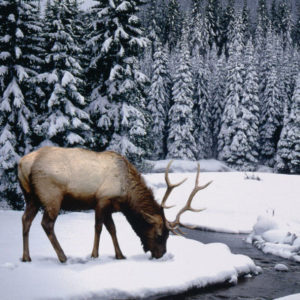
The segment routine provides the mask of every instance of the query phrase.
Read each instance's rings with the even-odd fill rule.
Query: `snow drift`
[[[125,219],[120,213],[115,215],[115,221],[122,250],[127,257],[127,260],[115,260],[113,246],[109,235],[104,229],[101,238],[99,259],[91,259],[90,255],[93,239],[94,213],[73,213],[61,215],[58,219],[56,226],[56,232],[68,257],[68,262],[64,264],[59,263],[55,254],[40,225],[41,213],[35,218],[31,231],[30,240],[32,263],[22,263],[20,260],[22,248],[21,225],[21,212],[7,211],[0,211],[0,280],[1,300],[12,299],[87,299],[95,297],[106,299],[119,298],[117,299],[148,297],[160,294],[185,292],[188,288],[201,287],[226,282],[236,283],[240,275],[256,273],[259,271],[251,259],[243,255],[232,254],[226,245],[218,243],[204,245],[198,242],[181,237],[171,236],[168,241],[168,252],[160,260],[150,259],[150,254],[144,254],[140,242]]]
[[[251,243],[266,254],[271,254],[279,256],[288,259],[300,262],[300,228],[299,224],[292,223],[272,216],[259,216],[256,223],[253,228],[253,230],[247,238],[247,242]]]

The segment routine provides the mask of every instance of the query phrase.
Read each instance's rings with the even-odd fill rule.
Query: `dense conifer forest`
[[[245,0],[242,5],[236,5],[235,0],[194,0],[183,4],[180,0],[158,1],[132,0],[98,0],[89,10],[81,10],[79,0],[48,0],[44,9],[37,0],[0,0],[0,199],[5,200],[16,209],[23,206],[17,179],[17,161],[25,154],[44,145],[57,145],[67,147],[84,147],[99,151],[110,149],[125,155],[142,169],[145,159],[157,160],[168,158],[195,160],[213,158],[224,161],[228,166],[240,171],[255,171],[259,165],[266,165],[281,173],[300,174],[300,6],[288,0],[259,0],[254,14]]]

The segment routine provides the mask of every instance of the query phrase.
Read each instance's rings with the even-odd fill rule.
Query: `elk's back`
[[[91,151],[75,148],[44,147],[23,157],[20,161],[19,166],[19,177],[21,185],[26,191],[30,191],[31,186],[40,193],[48,193],[55,189],[60,191],[64,197],[76,201],[85,201],[97,198],[110,197],[119,197],[125,195],[126,185],[126,166],[122,157],[116,153],[108,151],[99,153]]]

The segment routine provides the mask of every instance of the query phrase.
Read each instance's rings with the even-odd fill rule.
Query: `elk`
[[[153,258],[161,258],[166,251],[166,245],[170,230],[174,235],[180,232],[179,226],[184,226],[180,221],[180,216],[186,211],[201,211],[192,208],[191,203],[193,198],[198,191],[208,186],[211,182],[200,187],[198,183],[200,168],[198,164],[195,188],[190,195],[186,204],[179,212],[172,223],[165,218],[164,211],[166,201],[172,190],[184,182],[184,180],[176,184],[171,184],[168,175],[171,161],[166,169],[165,174],[167,189],[162,201],[161,205],[155,201],[152,190],[146,186],[145,181],[137,170],[126,158],[115,152],[110,151],[100,152],[95,152],[78,148],[64,148],[47,146],[26,155],[18,162],[18,174],[19,182],[25,198],[26,206],[22,219],[23,229],[23,254],[22,261],[26,262],[31,261],[29,250],[29,232],[31,224],[39,209],[43,207],[44,211],[41,224],[53,247],[56,252],[60,262],[66,262],[67,258],[56,237],[54,230],[54,224],[61,209],[70,211],[95,209],[95,231],[92,257],[98,257],[99,245],[101,231],[104,224],[111,236],[115,251],[116,260],[125,258],[120,249],[116,235],[116,229],[112,217],[113,212],[122,212],[141,241],[144,251],[150,251]]]

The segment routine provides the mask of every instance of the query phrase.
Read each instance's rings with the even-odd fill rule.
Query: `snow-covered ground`
[[[292,294],[294,295],[288,295],[290,296],[281,297],[273,300],[299,300],[300,298],[300,294]]]
[[[127,256],[126,260],[115,260],[113,247],[109,234],[104,229],[101,238],[99,259],[91,259],[90,254],[93,241],[94,213],[75,213],[60,215],[56,225],[57,236],[68,257],[66,265],[59,263],[55,254],[40,225],[41,213],[36,217],[31,230],[30,237],[31,263],[22,263],[20,259],[22,250],[21,235],[21,212],[9,211],[0,211],[0,288],[2,300],[33,299],[87,299],[95,297],[103,299],[118,299],[147,297],[163,293],[178,293],[193,287],[202,287],[224,282],[236,283],[240,275],[257,273],[259,270],[248,256],[232,254],[226,245],[218,243],[204,245],[198,242],[181,237],[171,236],[168,241],[168,252],[160,259],[150,259],[150,255],[143,252],[140,242],[125,219],[121,214],[116,214],[114,218],[117,226],[119,240],[123,253]]]
[[[30,234],[30,246],[32,263],[22,263],[20,259],[22,252],[21,221],[22,212],[4,211],[0,212],[0,283],[1,299],[70,298],[91,298],[95,296],[103,298],[131,298],[144,297],[164,293],[178,293],[193,287],[203,287],[226,281],[236,282],[238,277],[244,274],[252,274],[259,271],[251,259],[245,256],[232,254],[226,245],[218,243],[205,245],[182,237],[170,236],[168,243],[168,253],[160,260],[151,260],[149,254],[144,254],[140,242],[121,213],[114,216],[122,251],[127,256],[126,260],[118,261],[114,259],[114,252],[110,237],[104,229],[101,237],[100,254],[99,259],[90,259],[93,241],[94,216],[92,212],[86,213],[73,213],[60,215],[56,225],[57,236],[69,259],[66,264],[60,264],[49,242],[40,225],[41,217],[40,213],[35,219]],[[260,180],[245,179],[245,174],[237,172],[200,172],[200,185],[213,180],[211,185],[197,194],[194,199],[192,207],[199,208],[207,207],[205,211],[198,213],[186,212],[182,217],[183,223],[215,231],[237,233],[250,233],[248,241],[254,241],[265,253],[281,254],[285,257],[298,261],[300,246],[299,240],[300,234],[300,203],[299,198],[300,176],[291,176],[266,173],[254,173]],[[181,163],[182,173],[170,173],[170,182],[177,182],[188,176],[188,180],[172,192],[167,204],[177,206],[166,211],[167,218],[171,220],[175,217],[177,211],[183,206],[194,186],[195,173],[183,173],[185,169]],[[165,191],[164,174],[160,173],[144,175],[148,185],[152,187],[157,200],[161,200]],[[207,171],[221,170],[208,164]]]
[[[212,184],[197,194],[193,201],[194,208],[206,208],[206,210],[200,213],[187,212],[181,217],[184,223],[196,225],[201,228],[222,232],[237,233],[250,233],[259,215],[274,215],[281,220],[288,223],[296,228],[300,223],[300,219],[299,215],[300,207],[299,195],[300,189],[300,176],[292,175],[283,175],[267,173],[255,173],[255,176],[261,178],[258,180],[245,179],[245,174],[238,172],[229,172],[227,173],[215,172],[200,173],[200,185],[212,180]],[[178,182],[187,177],[187,181],[173,191],[168,200],[167,205],[175,205],[175,207],[166,211],[167,218],[170,219],[174,218],[178,210],[183,206],[194,186],[195,173],[170,173],[171,182]],[[153,189],[157,199],[162,199],[165,189],[164,174],[149,174],[145,175],[146,180]]]
[[[185,172],[197,172],[197,163],[201,164],[201,172],[231,172],[238,171],[227,166],[224,162],[214,159],[205,159],[197,161],[198,162],[193,161],[174,159],[170,168],[170,172],[174,172],[178,173]],[[151,167],[151,173],[164,173],[165,170],[170,160],[163,160],[153,161],[147,160]],[[257,169],[258,172],[263,172],[272,173],[272,169],[266,166],[260,165]]]
[[[200,191],[193,201],[194,208],[208,208],[200,213],[187,212],[182,217],[183,223],[214,231],[234,233],[250,233],[247,241],[253,244],[264,252],[300,262],[300,219],[299,215],[300,207],[299,197],[300,193],[300,175],[284,175],[268,173],[247,173],[247,177],[252,179],[246,179],[245,173],[233,172],[221,163],[213,159],[199,162],[203,173],[200,173],[201,184],[213,180],[212,184],[204,190]],[[173,182],[178,182],[188,176],[188,181],[174,191],[169,198],[168,204],[176,206],[165,213],[168,219],[173,219],[192,189],[194,184],[195,173],[170,173]],[[164,174],[149,174],[145,176],[150,186],[154,188],[157,199],[161,199],[165,191]],[[174,161],[173,165],[173,172],[196,171],[197,164],[192,162]],[[159,161],[153,166],[153,170],[161,170],[166,167],[167,161]],[[221,173],[224,171],[231,171],[227,173]]]

